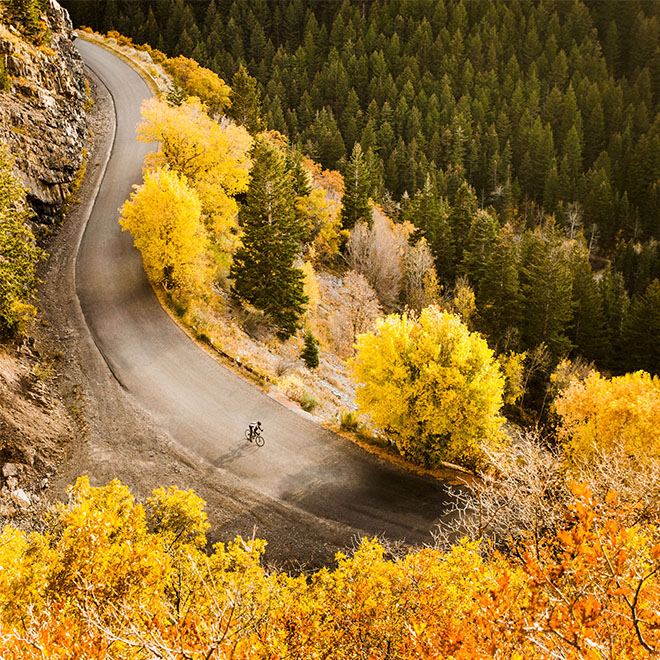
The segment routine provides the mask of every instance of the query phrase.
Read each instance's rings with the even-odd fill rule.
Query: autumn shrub
[[[429,547],[390,554],[378,540],[363,538],[353,552],[336,554],[336,564],[302,577],[263,568],[264,541],[257,539],[217,543],[209,554],[203,551],[207,524],[202,501],[191,491],[158,488],[143,507],[117,480],[96,489],[82,478],[70,491],[70,503],[57,506],[44,521],[44,531],[29,535],[8,525],[0,533],[0,657],[9,659],[64,658],[122,660],[153,657],[181,660],[188,658],[282,658],[350,660],[357,658],[416,660],[439,658],[462,660],[502,658],[533,660],[619,658],[654,658],[660,646],[660,534],[657,509],[644,527],[635,523],[635,504],[622,503],[613,490],[602,499],[583,484],[574,484],[564,507],[564,521],[539,544],[521,535],[517,554],[483,556],[479,541],[458,541],[448,552]]]
[[[596,453],[610,451],[621,445],[629,456],[633,456],[642,464],[660,459],[660,379],[642,371],[608,379],[595,372],[590,373],[584,380],[576,380],[563,391],[555,402],[554,407],[559,416],[558,437],[564,448],[568,462],[575,464],[589,462]]]
[[[474,469],[485,459],[483,448],[501,441],[501,425],[503,420],[500,414],[504,381],[491,351],[482,337],[476,333],[471,333],[458,317],[431,306],[422,311],[419,317],[410,314],[392,315],[376,321],[375,329],[358,337],[356,356],[349,362],[357,385],[356,398],[360,411],[369,415],[377,427],[391,437],[402,454],[424,465],[435,466],[444,461],[458,463]]]
[[[299,403],[302,409],[307,412],[311,412],[318,406],[318,402],[309,392],[305,391],[300,394],[299,399]]]
[[[340,413],[340,427],[342,430],[353,431],[357,430],[359,423],[358,415],[356,411],[352,410],[342,410]]]

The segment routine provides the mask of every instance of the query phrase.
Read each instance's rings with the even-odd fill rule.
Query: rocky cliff
[[[88,100],[86,92],[82,61],[73,44],[74,35],[68,13],[54,0],[50,0],[40,19],[40,44],[35,43],[21,33],[19,24],[9,9],[0,4],[0,69],[4,69],[3,83],[0,87],[0,140],[7,143],[16,160],[16,170],[29,193],[29,201],[37,213],[39,222],[52,222],[71,190],[72,183],[83,162],[83,148],[88,136],[85,107]]]

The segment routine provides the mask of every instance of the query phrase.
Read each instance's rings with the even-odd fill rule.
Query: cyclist
[[[256,421],[258,422],[253,422],[249,424],[249,439],[251,443],[256,435],[260,435],[263,429],[260,421]]]

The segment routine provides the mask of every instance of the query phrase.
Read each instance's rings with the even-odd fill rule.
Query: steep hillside
[[[23,26],[20,15],[12,10],[13,2],[0,3],[0,125],[0,140],[7,143],[16,160],[16,169],[23,184],[28,190],[28,198],[41,223],[53,222],[69,193],[84,160],[83,148],[88,135],[85,107],[88,100],[86,92],[82,61],[73,44],[74,35],[68,14],[55,0],[51,0],[39,20],[37,35],[32,34]]]
[[[48,323],[42,318],[30,327],[25,325],[31,316],[31,295],[34,264],[17,262],[16,249],[11,242],[12,232],[28,245],[35,242],[28,228],[20,229],[23,223],[52,224],[71,195],[84,166],[86,144],[89,137],[86,113],[87,98],[82,62],[74,46],[70,18],[56,1],[30,5],[32,12],[25,9],[28,5],[0,1],[0,146],[5,154],[2,191],[0,260],[12,266],[1,273],[0,306],[4,315],[15,305],[24,305],[20,321],[0,317],[0,341],[20,337],[19,341],[0,343],[0,518],[35,515],[49,480],[61,462],[65,448],[75,433],[75,402],[62,403],[56,389],[56,377],[63,354],[58,346],[45,347],[43,335],[48,332]],[[15,281],[24,280],[25,293],[21,293]],[[34,215],[26,210],[25,198],[34,210]]]

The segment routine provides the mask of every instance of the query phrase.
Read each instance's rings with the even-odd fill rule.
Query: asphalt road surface
[[[87,65],[97,74],[115,99],[116,131],[112,153],[79,249],[76,268],[76,285],[81,307],[95,343],[118,382],[175,442],[217,468],[218,478],[236,479],[269,497],[318,517],[349,525],[362,534],[379,534],[411,544],[429,543],[435,523],[448,506],[443,484],[397,469],[286,407],[212,359],[207,353],[193,343],[162,309],[147,280],[140,257],[129,234],[120,230],[118,210],[140,179],[143,161],[149,147],[136,140],[136,126],[140,119],[140,104],[151,95],[145,83],[131,67],[104,49],[78,39],[78,47]],[[250,421],[258,419],[263,422],[266,445],[261,449],[245,441],[244,431]]]

